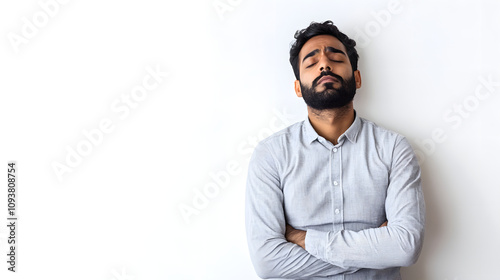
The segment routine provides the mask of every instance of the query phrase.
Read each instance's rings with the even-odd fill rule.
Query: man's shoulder
[[[380,125],[370,120],[360,117],[361,127],[362,132],[376,138],[383,139],[387,140],[400,141],[405,138],[404,135]]]
[[[265,138],[258,143],[258,146],[271,146],[282,145],[293,142],[298,140],[302,132],[303,127],[305,120],[297,122],[282,129],[273,133],[269,136]]]

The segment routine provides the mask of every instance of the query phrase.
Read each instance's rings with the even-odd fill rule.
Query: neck
[[[354,112],[353,105],[352,101],[343,107],[331,109],[319,110],[314,109],[308,106],[308,116],[311,123],[316,132],[321,136],[328,140],[335,145],[338,143],[337,139],[350,127],[354,120]]]

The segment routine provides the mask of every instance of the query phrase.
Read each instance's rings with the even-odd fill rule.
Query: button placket
[[[341,183],[341,158],[340,147],[333,147],[331,150],[331,176],[332,196],[333,206],[332,204],[333,220],[333,230],[336,231],[343,229],[343,213],[342,200],[343,202]]]

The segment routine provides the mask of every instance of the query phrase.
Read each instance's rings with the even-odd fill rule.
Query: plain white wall
[[[363,87],[358,91],[354,105],[359,115],[407,136],[420,156],[427,207],[427,225],[424,249],[417,264],[403,270],[404,279],[498,279],[500,236],[500,182],[498,178],[500,81],[499,61],[500,5],[495,1],[312,1],[245,1],[241,0],[177,1],[61,1],[1,1],[0,6],[0,84],[1,162],[16,160],[19,166],[18,209],[18,274],[8,272],[6,263],[0,267],[1,279],[139,279],[257,279],[248,256],[244,227],[244,193],[247,163],[255,143],[271,133],[306,117],[306,106],[293,92],[293,73],[287,59],[294,32],[314,21],[333,20],[343,32],[358,40]],[[7,254],[7,227],[0,226],[0,253]],[[6,210],[6,191],[0,198],[0,209]],[[87,140],[86,133],[94,136],[94,144]]]

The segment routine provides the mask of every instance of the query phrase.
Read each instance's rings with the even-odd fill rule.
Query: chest
[[[385,201],[387,189],[389,184],[390,168],[389,159],[385,158],[379,151],[367,149],[353,151],[342,147],[335,149],[312,153],[307,151],[301,151],[289,156],[281,175],[281,184],[284,197],[284,207],[287,220],[298,226],[310,227],[340,223],[350,226],[354,229],[360,229],[383,223],[385,219]]]

